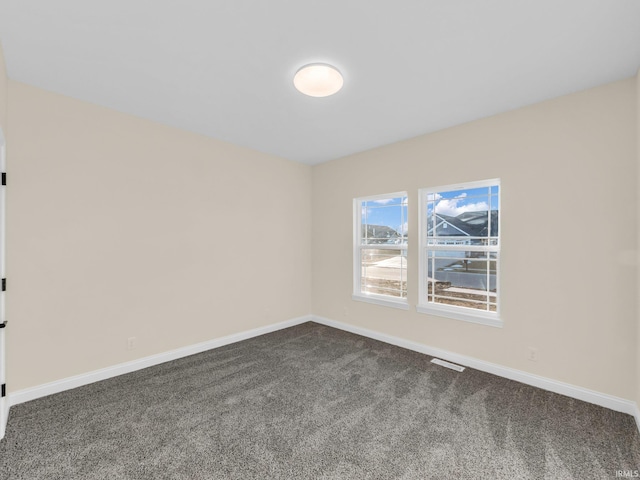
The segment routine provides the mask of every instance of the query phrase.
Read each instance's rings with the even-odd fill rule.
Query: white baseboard
[[[360,327],[313,315],[307,315],[286,321],[250,330],[128,362],[11,393],[8,397],[8,402],[11,406],[81,386],[195,354],[307,322],[311,321],[360,335],[465,366],[591,403],[634,416],[640,432],[640,408],[635,402],[529,373],[429,346]]]
[[[135,371],[209,350],[286,328],[310,321],[312,321],[312,316],[309,315],[246,331],[158,354],[67,378],[11,393],[7,396],[11,406],[92,383]]]
[[[640,410],[635,402],[584,388],[522,371],[451,352],[389,335],[322,317],[313,315],[312,321],[325,325],[360,335],[448,361],[513,380],[556,393],[594,404],[613,410],[629,414],[635,417],[639,429],[640,431]]]

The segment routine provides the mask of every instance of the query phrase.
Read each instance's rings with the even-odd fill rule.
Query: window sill
[[[352,294],[352,300],[384,306],[394,308],[405,310],[409,310],[409,306],[406,300],[390,300],[382,296],[374,295],[362,295]]]
[[[496,313],[477,311],[478,312],[462,307],[456,307],[452,308],[445,306],[429,304],[431,305],[417,305],[416,310],[420,313],[455,319],[457,320],[501,328],[503,327],[503,322]]]

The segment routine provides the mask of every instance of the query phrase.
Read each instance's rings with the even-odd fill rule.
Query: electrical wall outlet
[[[135,348],[136,348],[137,342],[137,338],[135,337],[129,337],[127,340],[127,350],[131,350]]]
[[[538,361],[539,353],[538,349],[533,347],[528,347],[527,356],[528,360],[531,361],[536,362]]]

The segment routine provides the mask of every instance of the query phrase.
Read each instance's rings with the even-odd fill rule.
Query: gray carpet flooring
[[[313,323],[308,323],[12,407],[6,438],[0,442],[0,479],[66,479],[291,479],[567,479],[616,478],[616,470],[640,470],[640,441],[633,417],[471,369],[459,373],[430,363],[431,357]]]

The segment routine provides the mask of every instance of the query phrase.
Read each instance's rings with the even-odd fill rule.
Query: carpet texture
[[[313,323],[308,323],[12,407],[6,437],[0,443],[0,479],[95,480],[99,479],[331,479],[587,479],[616,478],[616,471],[640,470],[640,441],[633,417],[471,369],[459,373],[430,363],[431,357]]]

